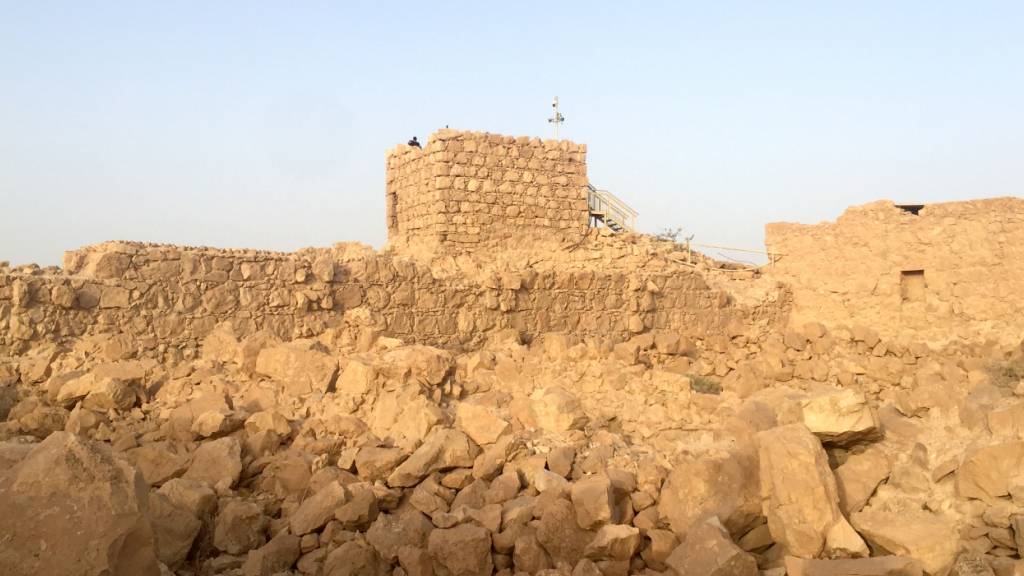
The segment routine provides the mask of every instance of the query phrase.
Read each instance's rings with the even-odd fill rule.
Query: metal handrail
[[[630,207],[612,193],[606,190],[600,190],[588,183],[588,204],[591,211],[606,213],[622,226],[631,231],[635,229],[635,222],[638,215],[638,212]]]

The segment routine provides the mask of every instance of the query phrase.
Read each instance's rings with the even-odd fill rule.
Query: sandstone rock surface
[[[55,432],[37,446],[16,466],[0,473],[0,534],[4,534],[0,554],[0,573],[13,576],[47,574],[52,576],[91,574],[159,576],[156,545],[148,516],[148,497],[146,485],[140,473],[105,447],[63,432]]]

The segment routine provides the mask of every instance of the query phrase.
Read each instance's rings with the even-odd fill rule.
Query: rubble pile
[[[244,322],[223,322],[208,334],[194,359],[127,349],[97,335],[43,344],[0,363],[0,574],[429,576],[507,574],[629,575],[1019,575],[1024,571],[1024,387],[1018,377],[1024,351],[975,346],[934,350],[923,345],[886,341],[867,328],[829,331],[818,323],[780,332],[694,338],[663,330],[646,331],[620,342],[554,332],[525,337],[514,329],[494,330],[474,349],[442,349],[383,336],[353,338],[343,326],[310,338],[286,341]]]

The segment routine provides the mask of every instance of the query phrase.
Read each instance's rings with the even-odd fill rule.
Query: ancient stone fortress
[[[852,208],[833,224],[768,226],[769,265],[748,270],[618,226],[586,178],[585,147],[573,143],[444,130],[433,135],[422,150],[401,146],[387,153],[388,246],[380,251],[352,243],[285,253],[110,242],[69,251],[61,268],[0,266],[0,574],[411,576],[541,575],[797,576],[1024,575],[1024,351],[1021,347],[1021,199],[998,199],[920,206],[883,202]]]

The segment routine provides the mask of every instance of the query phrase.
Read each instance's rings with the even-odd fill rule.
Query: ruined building
[[[832,326],[872,325],[888,337],[913,337],[939,344],[954,341],[1019,340],[1024,328],[1024,198],[996,198],[983,200],[907,206],[881,201],[850,208],[834,222],[811,225],[776,223],[766,226],[767,250],[781,254],[770,273],[793,289],[792,321],[795,326],[813,320]]]
[[[106,574],[113,576],[513,576],[519,574],[611,576],[1020,575],[1024,570],[1024,355],[1022,332],[1023,200],[1003,199],[919,206],[878,203],[852,208],[832,224],[769,224],[766,238],[774,264],[754,270],[715,261],[675,243],[629,232],[636,212],[588,182],[583,145],[449,130],[436,133],[423,150],[399,146],[387,156],[388,246],[380,252],[353,242],[286,253],[113,242],[68,251],[61,268],[0,265],[0,574],[7,576]]]

